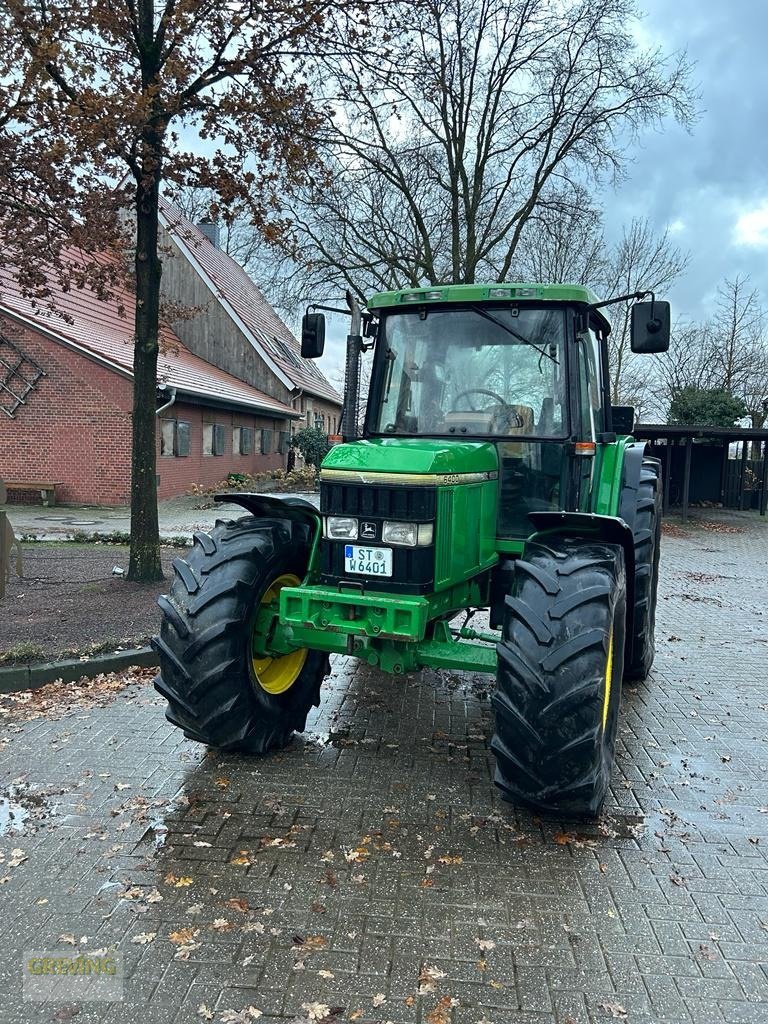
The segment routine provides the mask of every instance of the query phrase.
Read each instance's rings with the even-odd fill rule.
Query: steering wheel
[[[457,395],[454,400],[453,406],[451,411],[456,412],[458,403],[460,399],[467,395],[476,394],[484,395],[493,398],[503,409],[507,417],[507,422],[510,427],[522,427],[524,423],[523,419],[517,411],[504,399],[496,393],[486,389],[473,388],[464,390]],[[473,403],[470,402],[470,411],[481,411],[475,409]]]
[[[477,388],[471,388],[461,392],[455,397],[452,409],[451,411],[457,411],[457,405],[460,399],[471,394],[479,394],[488,396],[493,398],[501,405],[508,407],[508,403],[499,395],[489,390]],[[470,411],[480,411],[475,409],[472,403],[470,403]]]

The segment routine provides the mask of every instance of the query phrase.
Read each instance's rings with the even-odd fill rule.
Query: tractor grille
[[[406,487],[376,486],[322,482],[320,489],[320,513],[332,515],[366,516],[397,521],[429,522],[435,519],[437,497],[437,487]]]
[[[368,540],[361,538],[357,543],[382,546],[381,537],[383,521],[434,522],[437,504],[437,488],[377,486],[320,482],[320,508],[323,515],[353,516],[374,526],[375,538]],[[321,544],[321,579],[323,583],[335,585],[341,583],[371,591],[402,593],[430,593],[434,588],[435,546],[413,548],[393,547],[393,577],[369,577],[355,574],[345,575],[344,564],[344,542],[322,539]]]

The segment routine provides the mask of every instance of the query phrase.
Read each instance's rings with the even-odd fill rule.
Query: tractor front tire
[[[496,729],[491,745],[497,761],[495,780],[505,799],[526,804],[540,810],[579,816],[596,816],[606,796],[613,764],[621,691],[626,615],[626,582],[623,550],[620,546],[557,535],[527,542],[523,557],[515,563],[510,596],[506,598],[502,640],[498,645],[497,689],[492,698],[496,716]]]
[[[624,677],[629,680],[644,680],[649,674],[655,656],[655,623],[659,569],[662,509],[661,464],[657,459],[647,458],[643,460],[637,494],[637,503],[633,530],[635,554],[634,609],[631,644],[628,639]]]
[[[320,684],[330,669],[327,654],[303,649],[278,658],[259,657],[252,652],[256,615],[265,603],[275,608],[280,587],[298,584],[305,575],[309,559],[310,531],[305,525],[283,520],[247,516],[235,521],[218,522],[211,533],[197,533],[189,556],[173,561],[175,575],[169,594],[158,599],[162,614],[160,634],[152,643],[159,655],[160,671],[154,686],[168,701],[166,719],[183,730],[187,737],[222,750],[262,755],[288,744],[294,731],[303,731],[310,708],[319,704]]]

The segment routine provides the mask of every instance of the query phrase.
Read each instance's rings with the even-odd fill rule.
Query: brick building
[[[0,397],[0,478],[11,480],[43,480],[61,483],[57,496],[64,502],[119,504],[129,501],[131,437],[133,323],[130,315],[121,315],[119,303],[131,310],[133,296],[117,292],[111,301],[103,301],[87,290],[55,295],[56,313],[34,307],[4,274],[0,284],[0,378],[6,382]],[[158,373],[158,416],[158,488],[161,499],[183,493],[194,483],[213,484],[224,479],[230,471],[253,472],[284,466],[290,423],[299,416],[292,408],[190,353],[172,330],[163,327]]]
[[[196,316],[162,328],[158,380],[157,474],[160,499],[185,493],[194,484],[213,485],[225,479],[230,472],[257,472],[285,466],[290,435],[296,424],[320,425],[331,434],[338,428],[340,398],[315,366],[300,357],[299,345],[246,274],[199,230],[166,206],[163,213],[164,295],[177,303],[201,309]],[[23,297],[7,269],[0,269],[0,479],[58,482],[58,501],[122,505],[130,500],[130,484],[133,332],[133,295],[125,288],[105,302],[89,290],[54,291],[54,312]],[[35,496],[16,491],[12,501]]]

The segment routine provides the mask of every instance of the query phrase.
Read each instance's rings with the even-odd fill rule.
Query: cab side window
[[[580,335],[578,339],[580,408],[580,437],[585,440],[595,440],[597,435],[604,430],[604,420],[601,399],[598,365],[599,352],[598,347],[599,341],[591,329],[588,334]]]

